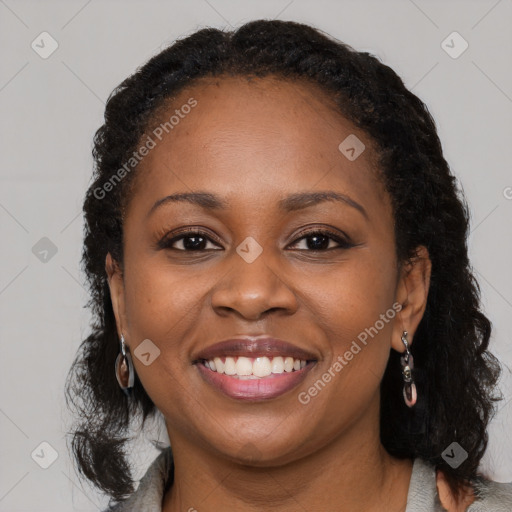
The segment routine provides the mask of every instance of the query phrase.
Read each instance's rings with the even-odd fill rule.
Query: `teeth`
[[[219,373],[224,373],[224,368],[225,366],[223,361],[219,357],[215,357],[213,361],[216,368],[215,371],[217,371]]]
[[[271,365],[270,361],[268,357],[259,357],[254,360],[252,372],[254,376],[261,377],[265,377],[271,374]]]
[[[235,360],[231,357],[227,357],[225,361],[224,372],[227,375],[235,375],[236,373]]]
[[[252,358],[240,356],[238,357],[226,357],[222,358],[218,357],[204,362],[205,366],[214,372],[221,373],[232,376],[238,376],[244,379],[267,377],[272,374],[278,374],[287,373],[300,370],[306,366],[307,361],[288,357],[278,356],[271,358],[265,356]]]
[[[247,376],[251,375],[253,371],[253,367],[252,363],[250,359],[245,357],[238,357],[236,364],[235,363],[236,374],[240,376]],[[231,359],[233,358],[228,358]]]
[[[278,357],[274,357],[272,360],[272,365],[271,369],[272,373],[279,374],[283,373],[284,371],[284,361],[283,357],[279,356]]]
[[[285,372],[291,372],[293,371],[294,359],[291,357],[286,357],[284,361],[284,368]]]

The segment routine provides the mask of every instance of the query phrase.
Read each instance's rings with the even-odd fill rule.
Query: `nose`
[[[293,314],[297,307],[297,300],[294,292],[287,283],[283,272],[279,270],[279,265],[274,261],[270,261],[264,252],[250,263],[245,260],[235,251],[229,263],[230,269],[217,285],[212,294],[212,306],[218,314],[224,315],[230,312],[235,312],[246,320],[258,320],[265,314],[271,311],[280,310],[285,314]]]

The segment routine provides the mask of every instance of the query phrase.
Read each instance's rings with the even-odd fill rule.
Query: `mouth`
[[[296,387],[304,380],[307,374],[317,362],[315,355],[281,340],[269,338],[261,339],[248,338],[244,339],[229,340],[216,344],[204,350],[196,356],[193,362],[205,382],[229,397],[236,399],[255,401],[266,400],[278,397]]]

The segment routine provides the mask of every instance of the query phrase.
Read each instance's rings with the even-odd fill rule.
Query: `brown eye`
[[[212,246],[214,243],[207,235],[205,232],[189,230],[174,237],[166,237],[158,243],[158,247],[162,249],[169,249],[187,252],[210,250],[213,247],[207,247],[209,242]],[[179,245],[180,243],[182,247],[175,247],[175,245]],[[213,249],[215,249],[215,245]]]
[[[305,246],[299,250],[324,251],[334,249],[347,249],[355,245],[327,230],[310,230],[312,231],[300,233],[302,236],[293,243],[292,246],[305,239]],[[334,247],[330,246],[332,242],[339,245]]]

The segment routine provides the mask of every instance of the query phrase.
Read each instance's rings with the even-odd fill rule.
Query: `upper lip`
[[[312,360],[316,360],[316,356],[312,353],[289,342],[280,339],[268,337],[263,338],[245,337],[240,337],[222,341],[214,344],[197,352],[194,358],[194,362],[205,360],[210,360],[216,357],[229,356],[245,356],[249,357],[266,356],[272,357],[277,356],[293,357],[293,358],[307,361]]]

